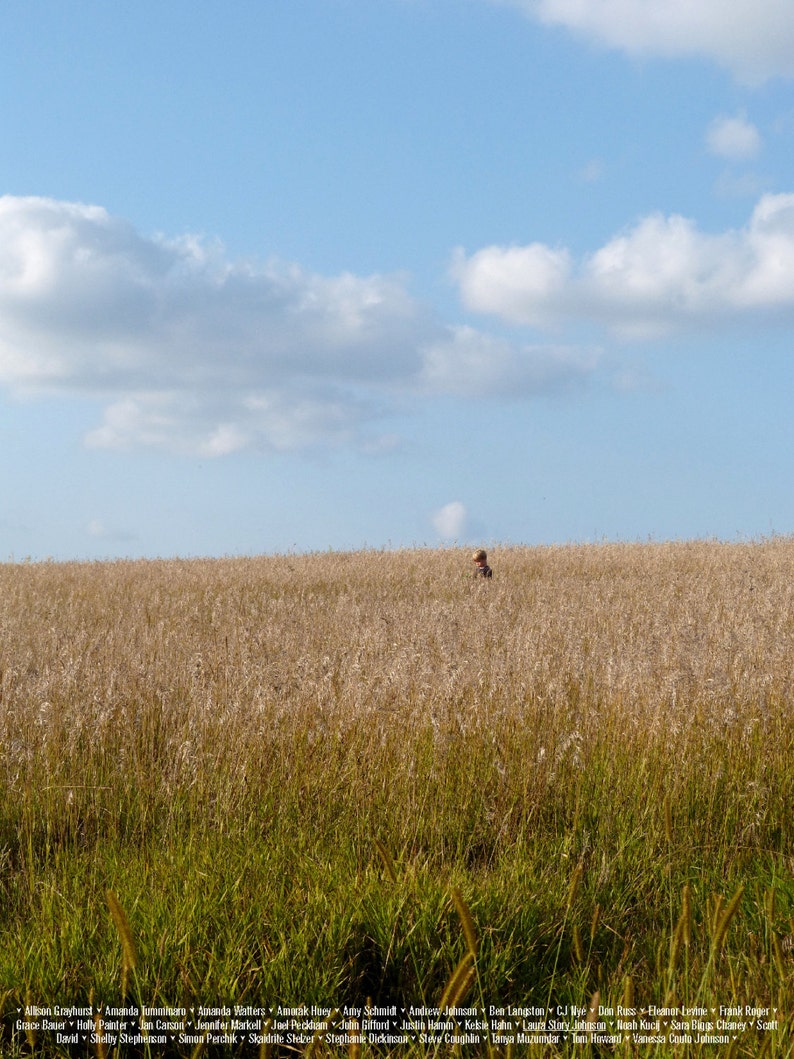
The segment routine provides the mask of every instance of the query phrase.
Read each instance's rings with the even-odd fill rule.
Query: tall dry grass
[[[476,963],[480,993],[494,1002],[619,993],[628,979],[647,996],[748,993],[748,1000],[791,997],[793,744],[794,542],[783,538],[747,543],[696,542],[494,549],[492,583],[472,582],[467,555],[456,549],[179,561],[0,566],[0,912],[0,997],[10,1006],[25,994],[96,995],[111,988],[118,962],[103,895],[117,892],[138,940],[138,975],[147,996],[238,997],[292,992],[294,1002],[372,992],[435,1001],[464,953],[449,894],[465,892],[483,938]],[[708,902],[729,900],[745,886],[728,922],[710,932]]]

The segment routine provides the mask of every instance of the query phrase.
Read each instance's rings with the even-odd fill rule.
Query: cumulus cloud
[[[54,393],[96,396],[105,405],[100,422],[87,438],[89,445],[109,447],[145,446],[218,457],[243,449],[291,449],[330,443],[358,445],[363,451],[384,451],[394,446],[393,434],[377,435],[391,408],[408,394],[497,395],[520,385],[524,397],[558,384],[560,377],[592,372],[593,364],[556,351],[529,350],[450,328],[410,295],[403,276],[319,275],[282,262],[232,261],[220,245],[194,237],[143,236],[130,224],[99,207],[39,198],[0,197],[0,384],[19,394]]]
[[[706,142],[710,151],[716,155],[732,160],[741,160],[754,157],[761,148],[761,137],[757,128],[742,114],[734,116],[720,116],[713,121],[707,131]]]
[[[453,501],[446,504],[435,512],[432,517],[432,524],[439,537],[443,540],[459,540],[465,535],[467,524],[467,512],[464,504],[459,501]]]
[[[156,374],[160,385],[170,377],[182,386],[187,368],[194,379],[248,385],[266,370],[268,380],[277,382],[304,372],[315,378],[347,376],[358,379],[379,379],[415,366],[416,337],[429,325],[399,279],[381,276],[359,277],[347,274],[329,278],[306,273],[295,266],[228,262],[221,249],[194,239],[147,238],[99,208],[47,200],[0,198],[0,310],[3,320],[0,378],[36,387],[69,382],[96,389],[133,386]]]
[[[543,23],[564,26],[589,38],[635,55],[655,55],[664,57],[695,56],[706,57],[729,69],[741,80],[756,82],[775,76],[794,77],[794,18],[790,0],[643,0],[493,0],[519,9]]]
[[[566,311],[574,265],[567,251],[556,251],[536,243],[526,247],[490,245],[467,256],[462,248],[456,248],[449,271],[452,280],[457,283],[462,302],[467,309],[479,313],[495,315],[512,324],[533,325],[540,327],[554,327]],[[545,266],[540,260],[545,257]]]
[[[550,323],[549,309],[555,305],[564,294],[571,273],[571,259],[567,250],[552,248],[540,243],[533,243],[527,246],[487,247],[467,258],[462,249],[454,251],[451,269],[452,278],[458,282],[464,304],[474,311],[497,314],[515,323],[542,325]]]
[[[451,265],[465,305],[472,310],[495,314],[510,322],[555,327],[577,318],[598,324],[624,337],[653,337],[683,327],[718,327],[757,310],[794,313],[794,194],[763,195],[744,228],[715,234],[701,232],[692,220],[679,216],[650,215],[577,263],[566,250],[533,244],[527,248],[489,246],[468,257],[458,250]]]
[[[468,398],[477,396],[518,397],[539,393],[558,392],[582,385],[594,375],[600,362],[599,350],[514,342],[481,332],[469,326],[451,327],[449,335],[425,348],[421,378],[427,392]]]

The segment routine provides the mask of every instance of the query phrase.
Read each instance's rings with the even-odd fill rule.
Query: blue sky
[[[794,5],[784,0],[696,0],[241,0],[229,3],[7,0],[0,15],[0,560],[222,555],[482,542],[488,544],[713,537],[733,539],[794,532],[794,356]]]

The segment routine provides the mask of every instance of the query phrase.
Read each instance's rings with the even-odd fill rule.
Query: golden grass
[[[582,546],[494,551],[495,579],[488,585],[469,582],[465,555],[455,550],[336,554],[245,559],[0,566],[0,729],[7,784],[13,789],[32,781],[55,802],[91,789],[90,780],[66,766],[93,748],[114,747],[119,771],[136,770],[144,748],[158,764],[160,784],[181,787],[235,748],[240,783],[254,749],[284,744],[284,735],[299,732],[308,747],[366,727],[375,746],[430,725],[437,743],[474,730],[493,733],[493,765],[498,774],[500,738],[530,710],[540,719],[536,741],[545,783],[581,760],[589,740],[607,723],[620,725],[621,734],[675,740],[683,768],[714,731],[769,738],[792,697],[790,661],[794,644],[794,543],[779,539],[750,545],[706,543]],[[664,824],[672,827],[668,802]]]
[[[792,972],[789,878],[793,866],[787,809],[794,800],[794,540],[779,538],[747,543],[690,542],[492,549],[493,581],[473,582],[468,552],[416,550],[224,559],[0,565],[0,862],[11,866],[16,910],[24,893],[42,916],[41,872],[86,855],[121,939],[123,982],[178,946],[178,974],[196,996],[215,959],[209,937],[197,957],[187,928],[162,922],[179,889],[180,864],[195,863],[193,883],[212,880],[198,853],[203,834],[262,836],[262,858],[274,855],[267,901],[279,903],[281,934],[263,923],[250,966],[228,972],[252,991],[264,966],[277,967],[284,924],[322,902],[343,869],[277,881],[287,859],[304,864],[354,849],[350,894],[365,890],[374,863],[386,916],[381,971],[400,957],[399,973],[419,983],[427,957],[435,1002],[453,1005],[487,974],[535,980],[523,939],[500,940],[499,911],[479,906],[474,881],[498,876],[516,924],[531,901],[540,911],[521,920],[548,972],[536,994],[551,999],[563,973],[588,993],[633,998],[638,973],[647,992],[656,960],[664,990],[683,995],[677,976],[682,962],[695,990],[714,989],[705,972],[737,981],[726,954],[747,908],[767,924],[746,936],[756,987],[789,995]],[[173,888],[143,924],[132,924],[131,882],[103,874],[100,851],[108,835]],[[435,866],[444,878],[442,907],[457,910],[464,948],[428,895],[423,919],[417,910],[423,872]],[[346,895],[337,916],[368,953],[375,927],[352,920]],[[230,862],[222,896],[233,911],[248,878]],[[419,947],[420,926],[427,936],[447,930],[450,951],[440,960]],[[772,874],[746,888],[743,871],[762,856]],[[348,975],[370,982],[369,963],[350,949]],[[697,873],[706,870],[725,886],[704,893]],[[311,956],[318,938],[291,938]],[[204,897],[180,896],[184,915]],[[534,874],[524,882],[522,855]]]

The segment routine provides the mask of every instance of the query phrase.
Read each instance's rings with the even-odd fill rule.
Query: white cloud
[[[718,328],[754,310],[794,313],[794,194],[763,195],[744,228],[716,234],[700,232],[692,220],[679,216],[650,215],[576,265],[565,251],[548,249],[547,259],[566,263],[554,273],[554,282],[538,283],[537,261],[543,259],[543,248],[533,243],[526,255],[519,248],[486,247],[468,258],[456,252],[452,267],[466,307],[492,313],[512,322],[560,326],[574,318],[598,324],[626,337],[652,337],[676,329],[696,326]]]
[[[475,253],[468,259],[460,248],[454,252],[451,270],[452,277],[459,283],[463,300],[467,307],[475,311],[495,313],[517,323],[542,325],[547,322],[544,307],[554,303],[564,290],[569,278],[571,265],[569,253],[563,249],[554,249],[540,243],[534,243],[527,246],[489,247]]]
[[[358,429],[363,428],[376,412],[352,394],[338,394],[331,387],[312,396],[295,385],[252,392],[232,390],[217,397],[208,392],[173,391],[136,393],[113,402],[104,409],[102,424],[86,436],[88,447],[126,449],[140,446],[164,449],[211,458],[250,448],[281,450],[297,449],[324,444],[356,443]],[[372,444],[362,436],[362,447]]]
[[[304,372],[315,377],[381,378],[416,367],[415,341],[430,325],[399,279],[381,276],[357,277],[348,274],[327,278],[274,262],[259,266],[227,261],[221,249],[193,239],[147,238],[99,208],[39,199],[4,197],[0,199],[0,311],[4,328],[0,338],[0,378],[34,386],[57,385],[66,381],[93,389],[140,384],[155,373],[160,383],[170,374],[182,385],[187,369],[199,383],[206,378],[232,386],[266,378],[277,381]]]
[[[756,127],[746,119],[744,115],[740,114],[732,117],[722,115],[714,120],[707,131],[706,140],[709,150],[716,155],[733,160],[739,160],[754,157],[761,148],[761,137]]]
[[[432,525],[441,539],[445,540],[460,540],[466,532],[467,520],[467,512],[465,506],[459,500],[448,503],[435,512],[432,517]]]
[[[598,351],[561,346],[520,344],[481,332],[468,325],[450,329],[450,334],[425,349],[421,378],[428,392],[466,397],[521,397],[542,392],[560,391],[584,384],[596,371],[600,360]]]
[[[105,404],[101,422],[87,437],[88,445],[110,447],[146,446],[217,457],[246,448],[291,449],[324,444],[354,444],[366,451],[383,451],[377,424],[405,394],[499,394],[518,385],[524,397],[557,384],[561,375],[588,374],[593,365],[557,354],[523,350],[485,337],[460,336],[408,293],[404,278],[392,276],[317,275],[285,263],[230,261],[221,247],[194,237],[147,237],[99,207],[45,199],[0,197],[0,383],[15,392],[92,395]],[[543,292],[542,272],[555,255],[542,252],[535,270],[539,293]]]
[[[794,10],[790,0],[493,0],[517,8],[544,23],[564,26],[585,36],[635,55],[655,55],[664,57],[693,56],[707,57],[726,67],[742,80],[756,82],[775,76],[794,77]]]

